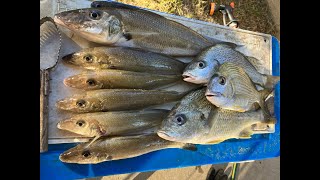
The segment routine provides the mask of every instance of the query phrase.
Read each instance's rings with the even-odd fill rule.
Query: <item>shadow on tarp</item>
[[[89,164],[74,164],[68,163],[64,163],[62,164],[68,168],[68,169],[77,174],[82,176],[87,177],[89,176],[89,172],[90,166]]]

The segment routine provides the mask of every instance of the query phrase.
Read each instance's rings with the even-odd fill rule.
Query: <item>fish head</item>
[[[116,42],[121,38],[123,34],[121,21],[114,15],[113,15],[106,10],[102,10],[91,8],[86,9],[80,9],[61,12],[54,16],[54,21],[58,24],[67,28],[77,34],[90,41],[98,43],[107,44],[112,44]]]
[[[101,136],[105,134],[105,131],[104,131],[100,128],[99,123],[95,120],[85,116],[78,115],[58,122],[57,127],[59,129],[68,131],[82,135],[90,137],[99,136]]]
[[[179,105],[171,111],[166,119],[164,119],[162,123],[160,128],[157,133],[161,138],[171,141],[184,142],[189,142],[193,140],[194,139],[201,137],[206,131],[206,127],[207,123],[206,118],[203,112],[202,112],[195,107],[190,107],[193,105],[187,106],[183,105],[179,106]]]
[[[61,154],[60,153],[59,159],[63,162],[69,163],[88,164],[95,164],[103,161],[110,160],[111,160],[112,155],[111,157],[107,152],[102,149],[101,149],[94,147],[94,144],[92,144],[88,147],[87,148],[88,143],[83,143],[66,151]]]
[[[62,58],[63,62],[67,64],[70,64],[83,67],[89,69],[101,68],[102,67],[110,65],[109,60],[110,57],[103,52],[103,51],[98,48],[85,48],[87,49],[82,49],[81,51],[69,54],[63,57]],[[110,68],[112,67],[108,67],[106,68]]]
[[[64,110],[74,112],[88,112],[92,111],[93,112],[99,110],[101,107],[101,102],[97,98],[93,98],[79,97],[75,96],[73,97],[62,99],[57,101],[56,106],[58,108],[62,110]]]
[[[67,78],[63,81],[66,86],[79,89],[92,90],[97,89],[101,89],[103,86],[103,82],[101,82],[97,77],[96,79],[95,73],[88,73],[84,74],[81,74],[73,76]]]
[[[217,73],[213,75],[207,86],[207,89],[205,93],[207,100],[211,102],[213,104],[219,107],[228,103],[232,100],[232,97],[234,93],[234,88],[233,90],[232,82],[227,76],[220,74]]]
[[[207,84],[210,79],[212,76],[217,70],[219,66],[220,65],[218,61],[214,59],[215,60],[209,61],[205,59],[201,59],[203,60],[196,60],[189,63],[184,70],[183,74],[181,75],[185,78],[182,80],[189,82],[197,84]]]

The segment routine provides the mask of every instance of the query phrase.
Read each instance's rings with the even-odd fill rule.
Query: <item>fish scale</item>
[[[160,126],[163,118],[167,115],[168,111],[166,110],[146,110],[142,111],[125,111],[105,112],[87,113],[75,115],[67,119],[60,121],[57,126],[60,129],[68,131],[89,137],[99,136],[116,135],[135,134],[139,134],[147,132],[146,130]],[[82,124],[80,127],[78,124],[80,121]]]
[[[208,100],[213,104],[221,108],[226,109],[242,112],[257,109],[256,104],[260,104],[258,105],[265,110],[264,101],[266,94],[270,94],[272,92],[269,90],[257,91],[257,90],[250,78],[243,68],[233,63],[227,62],[219,67],[217,74],[221,75],[226,79],[226,83],[224,85],[220,84],[218,78],[222,78],[216,76],[211,79],[207,87],[206,95]],[[266,109],[266,115],[268,114]]]
[[[265,127],[265,124],[274,124],[273,120],[265,119],[263,111],[259,108],[257,111],[243,112],[237,112],[216,107],[206,100],[204,93],[205,87],[192,92],[185,96],[170,112],[167,118],[163,120],[162,124],[157,133],[160,137],[172,141],[197,144],[216,144],[232,138],[249,138],[253,134],[273,132],[268,129],[264,129],[258,132],[253,125]],[[176,120],[180,118],[180,122]]]
[[[178,81],[182,79],[181,75],[163,75],[147,73],[133,72],[129,71],[113,70],[105,70],[101,71],[93,71],[80,74],[69,77],[64,80],[64,84],[70,87],[81,89],[89,90],[102,89],[110,89],[114,88],[123,89],[132,89],[136,88],[143,89],[152,89],[157,87],[166,85],[171,84]],[[90,80],[91,84],[88,83]]]
[[[223,141],[227,139],[234,138],[241,138],[240,134],[248,127],[249,127],[254,124],[264,122],[263,117],[263,113],[261,110],[242,113],[237,112],[229,110],[225,110],[220,108],[213,110],[212,115],[209,116],[210,126],[211,127],[210,131],[207,136],[207,139],[210,139],[210,141]]]
[[[216,72],[220,65],[227,62],[233,63],[243,68],[253,82],[258,85],[265,88],[272,89],[274,85],[278,82],[280,78],[276,76],[267,75],[265,74],[261,74],[250,62],[246,56],[240,52],[234,49],[233,45],[225,43],[220,43],[206,49],[199,54],[193,61],[188,64],[183,73],[184,79],[185,81],[194,83],[199,84],[207,84]],[[199,65],[199,63],[203,64],[201,68]],[[249,57],[253,60],[255,58]],[[256,61],[251,61],[252,62]]]
[[[71,97],[60,100],[56,103],[57,108],[73,112],[92,112],[109,111],[128,110],[141,109],[149,106],[156,105],[179,100],[183,97],[184,93],[179,93],[175,91],[152,90],[132,89],[102,89],[100,90],[93,90],[71,96]],[[79,102],[82,104],[79,106]]]
[[[87,147],[88,143],[84,143],[77,145],[77,146],[66,151],[59,156],[59,159],[63,162],[69,163],[88,164],[94,164],[106,161],[122,159],[134,157],[151,152],[163,149],[172,148],[195,148],[195,145],[186,145],[185,143],[173,142],[165,140],[154,134],[151,135],[126,136],[120,137],[106,137],[99,139]],[[87,156],[82,155],[86,152]]]
[[[220,45],[215,46],[217,47],[216,51],[212,51],[212,57],[210,58],[215,58],[222,64],[226,62],[231,62],[244,68],[245,70],[253,81],[261,85],[263,85],[265,81],[265,77],[257,71],[255,67],[246,59],[244,55],[237,51],[232,48],[225,45],[220,46]]]
[[[171,57],[160,54],[132,48],[118,47],[97,47],[93,48],[87,48],[82,50],[63,57],[64,62],[71,64],[76,65],[83,68],[96,70],[99,69],[113,69],[130,71],[141,72],[148,72],[158,74],[177,74],[181,75],[185,64]],[[84,57],[88,55],[92,56],[98,60],[88,63],[86,62]]]
[[[216,43],[210,42],[200,34],[189,28],[179,23],[175,22],[155,13],[149,11],[133,9],[112,7],[106,7],[102,8],[91,8],[66,11],[55,15],[55,22],[68,28],[72,31],[90,41],[102,44],[108,45],[139,48],[154,52],[177,56],[195,56],[204,49]],[[97,14],[98,19],[94,19],[89,15],[93,12]],[[113,31],[109,31],[110,27]]]
[[[203,48],[210,45],[211,43],[207,42],[209,41],[199,34],[193,31],[189,28],[179,23],[169,20],[162,16],[154,13],[143,10],[135,10],[135,11],[127,9],[117,9],[117,11],[121,14],[123,18],[124,24],[129,24],[128,29],[129,33],[131,31],[130,27],[136,28],[140,30],[142,29],[141,27],[148,32],[148,29],[150,29],[150,32],[157,32],[175,37],[175,36],[188,41],[191,41],[193,44]],[[132,23],[128,21],[125,20],[134,19],[138,20],[139,19],[141,21],[135,21],[135,23]]]

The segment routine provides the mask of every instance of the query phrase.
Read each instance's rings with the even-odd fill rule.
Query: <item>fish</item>
[[[220,66],[218,71],[212,77],[208,84],[207,89],[205,94],[208,101],[209,101],[216,106],[221,108],[240,112],[244,112],[257,109],[260,107],[265,113],[266,117],[271,116],[265,104],[265,99],[272,93],[273,89],[266,89],[258,91],[248,75],[243,68],[232,63],[226,62]]]
[[[114,160],[125,159],[135,157],[155,151],[171,148],[176,148],[185,149],[193,151],[197,150],[196,146],[192,144],[181,143],[177,142],[168,141],[161,138],[155,134],[151,134],[149,135],[126,136],[114,137],[102,137],[93,143],[89,147],[87,143],[82,143],[62,153],[59,157],[60,161],[66,163],[89,164],[97,164],[102,162]]]
[[[182,99],[169,113],[168,117],[164,119],[157,133],[159,137],[170,141],[187,143],[198,144],[217,144],[226,140],[234,138],[241,139],[245,139],[250,138],[252,134],[266,133],[270,133],[269,129],[254,129],[260,127],[259,124],[276,124],[275,118],[265,119],[261,109],[255,110],[257,111],[240,112],[228,110],[216,107],[207,100],[204,94],[205,88],[203,88],[198,90],[191,92]],[[274,132],[272,128],[271,132]]]
[[[69,54],[63,57],[62,59],[65,64],[70,64],[79,67],[92,70],[112,69],[139,72],[150,72],[158,74],[177,74],[181,75],[183,70],[186,65],[182,62],[171,57],[162,54],[150,52],[133,48],[117,47],[96,47],[92,48],[85,48],[80,51]]]
[[[117,2],[113,1],[94,1],[91,3],[91,7],[94,8],[112,7],[122,8],[133,9],[141,9],[141,8],[134,6],[130,5]]]
[[[272,89],[280,80],[280,76],[275,76],[264,74],[262,74],[253,66],[245,55],[235,50],[234,46],[232,46],[222,43],[220,43],[208,48],[200,53],[193,61],[188,64],[184,70],[182,75],[185,81],[197,84],[207,84],[213,75],[217,72],[220,65],[226,62],[233,63],[243,68],[255,84],[262,86],[264,88]]]
[[[128,71],[118,70],[104,70],[102,71],[92,71],[72,76],[64,79],[64,84],[69,87],[80,89],[88,90],[105,89],[151,89],[175,83],[182,80],[181,75],[165,75],[146,73]]]
[[[206,99],[205,95],[206,87],[201,88],[191,92],[182,98],[172,109],[167,117],[163,121],[157,133],[160,137],[170,141],[180,141],[180,137],[192,139],[194,138],[193,136],[202,134],[203,130],[207,128],[207,120],[212,109],[218,108],[212,104]],[[186,126],[185,123],[191,119],[195,120],[191,122],[190,126]],[[178,127],[184,127],[183,132],[182,129]],[[174,139],[170,137],[175,137]]]
[[[155,132],[159,128],[162,121],[168,114],[168,110],[157,110],[128,111],[101,112],[91,113],[78,114],[71,117],[67,119],[62,120],[57,123],[57,128],[88,137],[95,137],[91,142],[93,142],[102,136],[113,136],[118,135],[137,134],[141,134],[148,133],[148,131]]]
[[[56,107],[61,110],[78,113],[95,112],[117,111],[126,110],[136,110],[144,108],[149,106],[161,104],[180,100],[186,92],[167,91],[161,90],[153,90],[131,89],[101,89],[97,90],[86,91],[81,93],[75,94],[70,97],[58,100],[56,103]]]
[[[59,25],[67,28],[76,34],[88,40],[102,45],[106,45],[126,47],[132,47],[174,56],[195,56],[204,49],[214,44],[214,41],[209,41],[204,37],[195,31],[177,22],[168,19],[155,13],[142,9],[138,9],[115,7],[105,7],[101,8],[91,8],[79,9],[61,12],[54,16],[54,21]]]

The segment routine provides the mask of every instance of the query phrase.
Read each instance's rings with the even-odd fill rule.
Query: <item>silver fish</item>
[[[161,126],[157,133],[162,138],[171,141],[188,143],[199,144],[216,144],[232,138],[238,138],[243,139],[250,138],[252,134],[265,133],[270,133],[269,129],[254,129],[260,127],[261,124],[275,124],[275,118],[265,119],[261,109],[254,111],[246,112],[242,113],[234,111],[226,110],[216,107],[206,100],[204,93],[205,89],[201,89],[196,91],[192,92],[187,95],[172,109],[167,118],[163,121]],[[273,132],[272,128],[271,132]]]
[[[218,107],[225,109],[232,110],[240,112],[255,110],[261,107],[268,117],[270,115],[265,104],[265,100],[272,91],[273,90],[267,89],[258,92],[250,78],[244,70],[244,69],[232,63],[223,63],[219,68],[216,74],[214,74],[207,87],[207,90],[205,94],[207,99],[213,104]]]
[[[155,13],[144,10],[128,8],[108,7],[102,8],[91,8],[66,11],[55,15],[54,20],[58,24],[66,27],[75,33],[90,41],[106,45],[120,46],[125,47],[133,47],[143,49],[154,52],[177,56],[194,56],[207,47],[214,44],[193,30],[179,23],[175,22]]]
[[[95,164],[107,161],[123,159],[130,158],[142,155],[151,152],[169,148],[181,148],[190,150],[195,151],[196,147],[195,145],[176,142],[168,141],[163,139],[154,134],[151,135],[126,136],[120,137],[103,137],[99,139],[93,143],[88,147],[88,143],[83,143],[62,153],[59,157],[61,161],[66,163],[89,164]]]
[[[217,44],[205,50],[198,55],[192,62],[188,64],[183,73],[184,80],[188,82],[199,84],[207,84],[211,78],[217,71],[220,65],[226,62],[230,62],[235,64],[243,68],[255,84],[257,84],[265,88],[272,89],[276,83],[280,80],[280,76],[273,76],[259,73],[253,65],[249,61],[246,56],[239,52],[235,50],[232,46],[224,44]]]
[[[69,64],[84,68],[93,70],[108,69],[113,69],[130,71],[141,72],[147,72],[159,74],[177,74],[181,75],[184,68],[185,68],[185,64],[171,57],[162,54],[145,51],[132,48],[118,47],[95,47],[93,48],[87,48],[77,52],[67,55],[62,58],[64,63]]]

